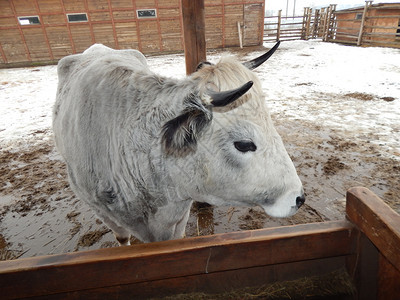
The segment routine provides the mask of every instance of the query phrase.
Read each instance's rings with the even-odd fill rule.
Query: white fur
[[[271,120],[260,83],[256,75],[232,58],[224,58],[215,65],[205,66],[193,75],[182,80],[163,78],[150,71],[143,55],[135,50],[113,50],[101,45],[94,45],[83,53],[63,58],[58,65],[59,83],[53,117],[53,126],[57,147],[67,163],[71,186],[77,196],[88,203],[121,240],[126,240],[130,233],[145,242],[179,238],[183,236],[193,200],[206,202],[216,205],[232,205],[261,206],[269,215],[281,217],[290,216],[297,210],[296,198],[303,195],[302,186],[295,169]],[[207,94],[208,87],[222,91],[236,88],[251,80],[254,86],[242,97],[226,107],[209,109],[212,99]],[[233,143],[242,140],[253,141],[258,150],[244,153],[237,150]],[[193,113],[194,118],[178,119],[184,114]]]

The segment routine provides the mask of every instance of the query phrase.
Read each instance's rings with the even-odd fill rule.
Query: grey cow
[[[129,245],[130,234],[145,242],[182,238],[193,200],[218,205],[241,206],[261,206],[270,216],[283,217],[293,215],[305,201],[301,182],[279,136],[272,123],[259,80],[251,70],[261,64],[274,52],[278,45],[262,56],[244,64],[230,57],[222,58],[217,64],[203,63],[194,74],[180,80],[160,76],[150,71],[144,56],[136,50],[114,50],[97,43],[81,54],[68,56],[60,60],[58,67],[59,84],[53,114],[53,128],[57,147],[67,164],[69,180],[75,194],[90,205],[101,219],[111,228],[121,245]]]

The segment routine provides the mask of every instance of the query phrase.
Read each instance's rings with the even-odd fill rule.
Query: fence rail
[[[364,8],[336,11],[336,5],[331,5],[325,8],[318,9],[304,8],[303,16],[283,17],[281,9],[276,16],[266,16],[264,20],[264,41],[290,40],[301,39],[306,40],[319,38],[325,41],[358,45],[371,45],[393,47],[400,48],[400,4],[388,5],[382,4],[372,5],[372,1],[366,1]]]

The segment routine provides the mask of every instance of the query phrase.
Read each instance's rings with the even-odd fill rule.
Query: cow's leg
[[[130,245],[130,232],[124,228],[118,225],[112,220],[108,217],[102,214],[97,213],[99,216],[103,221],[113,232],[116,238],[120,245],[121,246],[126,246]]]
[[[113,230],[113,232],[116,238],[120,245],[121,246],[127,246],[131,245],[130,242],[130,236],[131,236],[129,232],[125,229],[121,227],[118,227],[118,230]]]
[[[153,239],[150,241],[161,241],[173,239],[178,239],[183,237],[185,232],[185,228],[188,220],[191,206],[192,202],[190,199],[185,201],[175,202],[171,202],[167,205],[159,208],[155,214],[149,216],[149,230],[153,235]]]
[[[179,239],[184,237],[185,236],[185,232],[186,226],[189,218],[191,206],[190,204],[187,208],[187,210],[183,216],[183,218],[177,223],[175,228],[174,239]]]

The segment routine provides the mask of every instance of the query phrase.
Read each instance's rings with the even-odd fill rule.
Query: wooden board
[[[353,188],[347,192],[347,216],[353,223],[346,221],[339,221],[299,225],[223,234],[178,240],[48,256],[0,262],[0,287],[3,298],[28,297],[45,297],[49,299],[81,298],[94,299],[101,297],[137,298],[173,295],[177,293],[202,292],[214,293],[247,286],[266,284],[276,281],[292,280],[308,275],[320,275],[345,267],[355,282],[357,289],[356,299],[400,299],[400,272],[398,268],[400,217],[370,191],[364,188]]]
[[[400,216],[378,197],[369,190],[362,187],[356,187],[349,190],[346,197],[347,201],[346,210],[348,219],[358,227],[361,231],[358,246],[358,258],[355,264],[355,278],[358,291],[358,299],[400,299]]]
[[[373,243],[386,258],[390,262],[400,271],[400,216],[394,211],[377,196],[366,188],[360,187],[355,188],[351,188],[347,193],[346,213],[350,221],[357,225],[360,229]]]
[[[333,265],[339,268],[344,265],[346,256],[353,255],[355,232],[352,225],[346,221],[336,221],[239,232],[187,239],[81,252],[0,262],[0,288],[4,297],[27,297],[67,293],[76,296],[82,293],[94,295],[105,292],[116,293],[125,287],[140,296],[144,286],[152,286],[152,282],[158,282],[157,290],[169,290],[174,281],[176,286],[185,286],[191,278],[197,278],[193,283],[212,282],[217,286],[223,282],[223,273],[228,272],[229,276],[244,276],[245,270],[270,274],[281,274],[275,280],[284,279],[286,270],[278,271],[280,265],[284,264],[294,277],[304,274],[304,270],[311,267],[319,272],[330,271]],[[300,263],[298,270],[291,268],[293,263]],[[138,283],[141,288],[135,288]],[[194,289],[191,284],[188,289]]]
[[[0,29],[1,35],[0,44],[1,66],[6,67],[7,63],[47,61],[60,58],[68,53],[80,53],[96,42],[118,49],[135,48],[145,53],[158,53],[184,50],[183,26],[182,17],[182,5],[180,0],[151,0],[103,0],[99,1],[91,0],[84,1],[76,0],[61,1],[57,0],[12,0],[8,1],[0,1]],[[263,15],[264,0],[242,0],[220,1],[206,1],[204,11],[206,18],[205,31],[208,48],[217,48],[229,46],[239,46],[237,22],[243,23],[244,15],[248,15],[246,28],[249,32],[245,34],[250,45],[261,44],[263,40],[256,38],[262,36],[263,24],[263,18],[255,18]],[[136,15],[136,9],[156,9],[157,17],[148,19],[138,19]],[[86,13],[88,22],[69,23],[66,14],[70,13]],[[41,24],[20,25],[18,21],[18,16],[37,16]],[[121,34],[122,23],[134,23],[135,32]],[[154,22],[157,26],[151,26],[151,30],[146,30],[147,22]],[[6,38],[10,33],[13,37],[10,45],[6,45],[10,42]],[[14,44],[22,45],[16,53]],[[60,32],[62,37],[58,37],[54,32]],[[198,10],[194,17],[199,15]],[[21,49],[25,53],[19,53]]]
[[[189,74],[193,73],[195,71],[198,64],[203,61],[206,61],[206,52],[205,29],[205,17],[204,2],[203,0],[197,1],[186,0],[182,0],[182,15],[183,21],[184,43],[186,67],[186,73]]]

